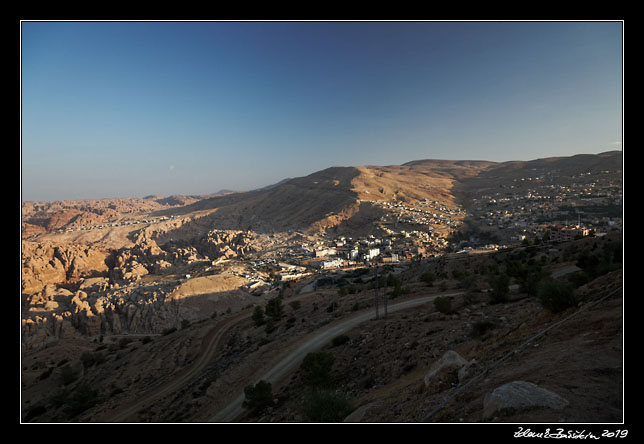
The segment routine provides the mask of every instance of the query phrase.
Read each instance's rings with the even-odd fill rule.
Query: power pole
[[[376,319],[379,319],[379,304],[378,289],[379,285],[378,282],[378,278],[377,267],[374,267],[375,277],[375,303],[376,315]]]
[[[388,296],[386,292],[386,290],[383,294],[384,315],[385,320],[387,318],[388,306]]]

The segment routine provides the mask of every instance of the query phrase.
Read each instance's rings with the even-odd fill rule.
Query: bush
[[[342,422],[354,409],[344,395],[332,391],[324,390],[322,391],[313,391],[309,393],[304,402],[304,414],[310,421],[317,422]]]
[[[267,407],[272,406],[273,404],[272,383],[263,380],[261,380],[254,385],[249,385],[244,388],[245,398],[242,405],[245,408],[249,409],[253,415],[258,414]]]
[[[105,362],[106,358],[103,354],[98,352],[94,353],[89,352],[85,352],[81,355],[80,359],[82,363],[84,368],[87,369],[97,364],[101,364]]]
[[[264,312],[262,308],[258,306],[256,306],[252,316],[252,320],[253,320],[256,326],[260,326],[264,324],[266,321],[264,317]]]
[[[567,282],[554,279],[547,279],[540,284],[537,292],[537,296],[543,307],[554,313],[560,312],[570,307],[577,306],[578,300],[574,292],[572,285]]]
[[[41,405],[37,405],[33,407],[32,407],[26,414],[24,418],[24,422],[29,422],[36,417],[41,415],[47,412],[47,410],[45,406]]]
[[[496,324],[490,321],[484,321],[479,321],[474,324],[470,333],[471,338],[481,339],[492,329],[496,328]]]
[[[275,321],[271,318],[266,322],[265,330],[265,334],[270,334],[277,329],[277,325]]]
[[[64,411],[70,419],[95,406],[99,401],[99,394],[97,390],[93,389],[87,384],[83,384],[74,389],[72,393],[66,398]]]
[[[294,311],[299,309],[301,306],[301,301],[297,300],[293,301],[292,300],[289,304]]]
[[[61,381],[63,385],[67,385],[73,382],[80,376],[78,372],[77,372],[68,364],[61,368]]]
[[[176,330],[177,332],[177,328],[173,327],[171,328],[167,328],[162,331],[162,335],[165,336],[175,332]]]
[[[391,297],[391,299],[395,299],[399,296],[405,295],[410,293],[411,291],[408,286],[402,287],[402,284],[400,280],[399,280],[395,282],[394,287],[389,293]]]
[[[308,386],[316,388],[325,388],[331,386],[331,369],[334,362],[334,358],[332,354],[322,351],[317,352],[311,352],[306,355],[300,367],[303,382]]]
[[[435,299],[434,300],[434,305],[437,310],[441,313],[446,314],[448,314],[452,312],[452,307],[451,305],[452,301],[451,297],[447,296],[442,296]]]
[[[332,346],[334,347],[342,345],[349,341],[350,338],[346,335],[341,335],[334,337],[332,340]]]
[[[429,286],[433,286],[434,281],[437,279],[437,275],[431,272],[424,272],[420,277],[420,281],[424,282],[425,283]]]
[[[281,297],[277,297],[268,301],[265,308],[265,314],[274,320],[278,320],[282,317],[284,310],[282,303]]]
[[[492,290],[490,294],[490,301],[492,304],[503,303],[508,301],[509,288],[509,278],[507,274],[502,273],[497,276],[492,277],[489,282],[492,287]]]

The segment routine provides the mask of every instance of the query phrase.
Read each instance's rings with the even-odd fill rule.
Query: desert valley
[[[333,167],[248,192],[223,191],[207,195],[130,197],[80,201],[22,202],[21,235],[21,421],[26,422],[470,422],[573,423],[623,421],[623,212],[622,151],[511,162],[424,160],[386,166]]]

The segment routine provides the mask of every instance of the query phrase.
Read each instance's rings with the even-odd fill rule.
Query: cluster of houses
[[[371,236],[356,241],[342,236],[331,242],[332,246],[326,245],[315,245],[310,253],[313,260],[309,261],[308,265],[320,269],[327,269],[378,262],[387,263],[394,263],[404,260],[410,260],[416,257],[428,255],[428,248],[421,243],[397,246],[395,237],[380,238],[370,235]],[[304,248],[312,248],[308,245],[303,245]]]
[[[381,221],[386,222],[388,218],[396,217],[396,225],[402,223],[412,225],[416,225],[427,226],[429,231],[435,229],[431,226],[445,227],[449,229],[457,228],[461,224],[460,220],[466,213],[461,207],[451,208],[446,205],[435,200],[431,201],[425,198],[413,206],[397,201],[366,201],[376,206],[387,210],[388,216],[384,217]]]
[[[503,241],[521,241],[528,237],[540,236],[549,230],[552,242],[565,241],[588,235],[591,231],[620,230],[622,222],[621,214],[622,192],[621,180],[615,177],[617,172],[604,171],[596,174],[586,172],[569,178],[545,174],[538,176],[515,179],[516,185],[501,185],[505,190],[494,193],[486,192],[472,197],[473,207],[471,211],[473,221],[493,232]],[[571,225],[570,220],[577,221],[577,225]]]

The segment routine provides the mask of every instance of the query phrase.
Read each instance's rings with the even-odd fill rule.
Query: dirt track
[[[252,316],[252,310],[246,310],[214,326],[203,339],[198,358],[189,366],[176,375],[171,381],[153,388],[134,402],[120,408],[107,422],[134,422],[138,421],[136,414],[161,398],[178,391],[199,376],[206,366],[215,359],[222,345],[222,339],[232,327]],[[366,321],[375,317],[374,309],[370,308],[355,314],[348,319],[344,319],[306,337],[286,349],[273,366],[264,369],[263,375],[260,379],[268,380],[275,385],[284,379],[287,374],[295,369],[296,365],[302,360],[307,353],[321,347],[334,337],[345,332]],[[229,401],[226,407],[209,419],[210,422],[231,422],[243,412],[241,405],[244,398],[242,387],[239,387],[241,394]],[[424,304],[433,300],[437,295],[410,299],[389,305],[388,312],[392,312]],[[292,299],[304,298],[310,296],[305,294]],[[449,293],[455,295],[461,293]]]
[[[321,347],[334,337],[346,332],[360,324],[375,317],[374,309],[370,308],[351,317],[343,320],[310,335],[284,352],[279,360],[262,375],[259,379],[267,381],[275,386],[287,376],[308,353]],[[243,391],[225,407],[211,418],[209,422],[232,422],[244,412],[242,405],[244,398]],[[389,313],[411,308],[430,302],[438,296],[455,296],[463,293],[458,292],[410,299],[389,305],[388,309]]]
[[[121,422],[136,421],[135,414],[159,398],[170,394],[180,389],[191,380],[197,377],[209,362],[215,358],[221,338],[225,335],[228,330],[237,323],[251,316],[252,312],[247,310],[226,320],[216,326],[204,337],[198,359],[191,365],[166,384],[156,387],[132,404],[126,406],[118,411],[116,415],[110,419],[110,422]]]

